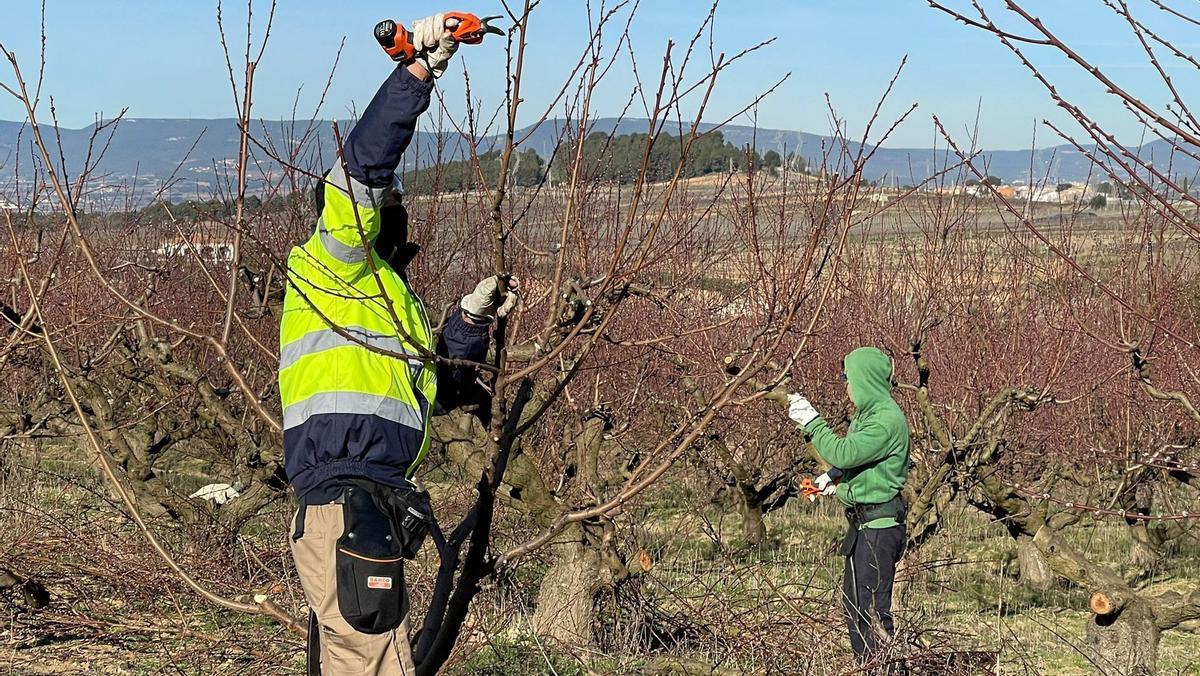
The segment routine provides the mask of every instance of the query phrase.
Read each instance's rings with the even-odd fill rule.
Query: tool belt
[[[334,561],[338,602],[342,616],[354,630],[369,634],[379,634],[394,630],[402,623],[409,609],[409,600],[404,579],[403,560],[414,558],[422,546],[433,520],[429,495],[423,491],[390,487],[363,480],[347,480],[339,496],[331,502],[343,505],[343,533],[337,541]],[[302,497],[292,538],[298,541],[303,535],[308,503]]]
[[[848,523],[848,529],[841,548],[842,555],[850,557],[853,553],[859,532],[868,523],[877,519],[893,517],[900,525],[904,526],[906,514],[906,505],[901,495],[897,495],[887,502],[875,504],[857,504],[846,508],[845,512]]]
[[[413,559],[421,548],[433,522],[432,508],[428,493],[413,489],[395,488],[363,480],[346,480],[347,486],[332,500],[313,503],[301,496],[292,539],[297,542],[304,535],[307,506],[314,504],[347,504],[348,488],[355,487],[370,497],[379,512],[389,518],[394,541],[401,544],[403,558]]]

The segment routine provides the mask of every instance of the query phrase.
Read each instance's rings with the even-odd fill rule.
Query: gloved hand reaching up
[[[423,65],[436,78],[441,76],[446,69],[448,62],[458,48],[459,43],[453,39],[451,31],[457,24],[458,20],[453,18],[447,19],[444,14],[440,13],[415,21],[412,25],[410,38],[416,51],[415,59]],[[452,24],[447,27],[447,20]]]
[[[519,284],[516,278],[509,278],[507,286],[507,298],[502,300],[498,276],[489,276],[479,282],[473,291],[461,299],[460,306],[467,318],[476,323],[490,323],[498,317],[506,317],[518,304],[520,299],[519,294]]]
[[[788,417],[802,427],[821,416],[809,401],[804,397],[797,393],[788,394]]]

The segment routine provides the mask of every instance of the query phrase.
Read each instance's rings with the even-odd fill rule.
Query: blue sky
[[[981,144],[991,148],[1028,148],[1038,119],[1062,120],[1045,91],[993,37],[957,24],[920,0],[725,0],[717,11],[715,48],[732,53],[771,36],[777,43],[746,59],[721,78],[706,120],[730,116],[789,71],[790,80],[756,108],[758,126],[826,133],[831,128],[826,93],[853,133],[858,134],[903,55],[909,63],[885,112],[894,116],[916,101],[921,107],[887,145],[927,147],[936,141],[930,115],[936,114],[961,138],[973,124],[979,108]],[[128,106],[130,117],[231,117],[235,108],[217,35],[216,0],[47,0],[48,59],[45,92],[53,96],[62,124],[79,128]],[[404,22],[448,7],[428,0],[394,2],[279,0],[273,35],[257,79],[256,116],[288,118],[297,100],[300,118],[310,116],[343,36],[348,39],[321,117],[346,117],[366,103],[390,66],[369,33],[377,20],[390,16]],[[1166,100],[1130,31],[1097,0],[1025,0],[1025,4],[1068,41],[1154,103]],[[587,14],[584,0],[544,0],[531,21],[524,123],[533,120],[555,95],[587,41]],[[699,0],[643,0],[631,28],[637,69],[648,80],[656,78],[667,39],[686,43],[710,6]],[[1142,132],[1117,105],[1076,68],[1044,50],[1034,50],[1040,65],[1073,100],[1105,120],[1125,140],[1136,141]],[[6,0],[0,42],[18,54],[30,80],[36,73],[40,0]],[[503,40],[461,50],[471,74],[472,95],[489,112],[503,99]],[[628,55],[619,60],[593,103],[598,114],[617,114],[635,85]],[[462,116],[465,97],[461,69],[456,63],[441,83],[449,116]],[[1193,33],[1172,26],[1143,0],[1130,3],[1151,26],[1164,26],[1187,52],[1197,47]],[[230,0],[225,8],[227,29],[236,46],[245,30],[245,0]],[[1183,92],[1196,91],[1195,68],[1170,67]],[[7,96],[0,98],[0,119],[19,119],[22,111]],[[499,4],[487,0],[465,8],[480,14],[501,13]],[[261,27],[269,2],[256,0],[256,25]],[[1037,130],[1037,146],[1056,142],[1045,128]],[[984,2],[1003,18],[998,0]],[[4,71],[0,81],[11,84],[12,76]]]

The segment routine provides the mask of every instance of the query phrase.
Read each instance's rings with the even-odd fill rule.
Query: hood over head
[[[877,348],[871,347],[860,347],[851,352],[843,361],[843,368],[850,386],[850,396],[853,403],[860,412],[867,410],[883,401],[891,399],[892,362],[889,356]]]

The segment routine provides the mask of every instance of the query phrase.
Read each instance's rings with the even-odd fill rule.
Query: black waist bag
[[[398,628],[408,612],[409,602],[403,575],[403,550],[395,535],[391,518],[377,507],[370,491],[359,485],[344,489],[344,532],[337,542],[336,561],[337,595],[341,614],[353,629],[368,634],[381,634]]]

